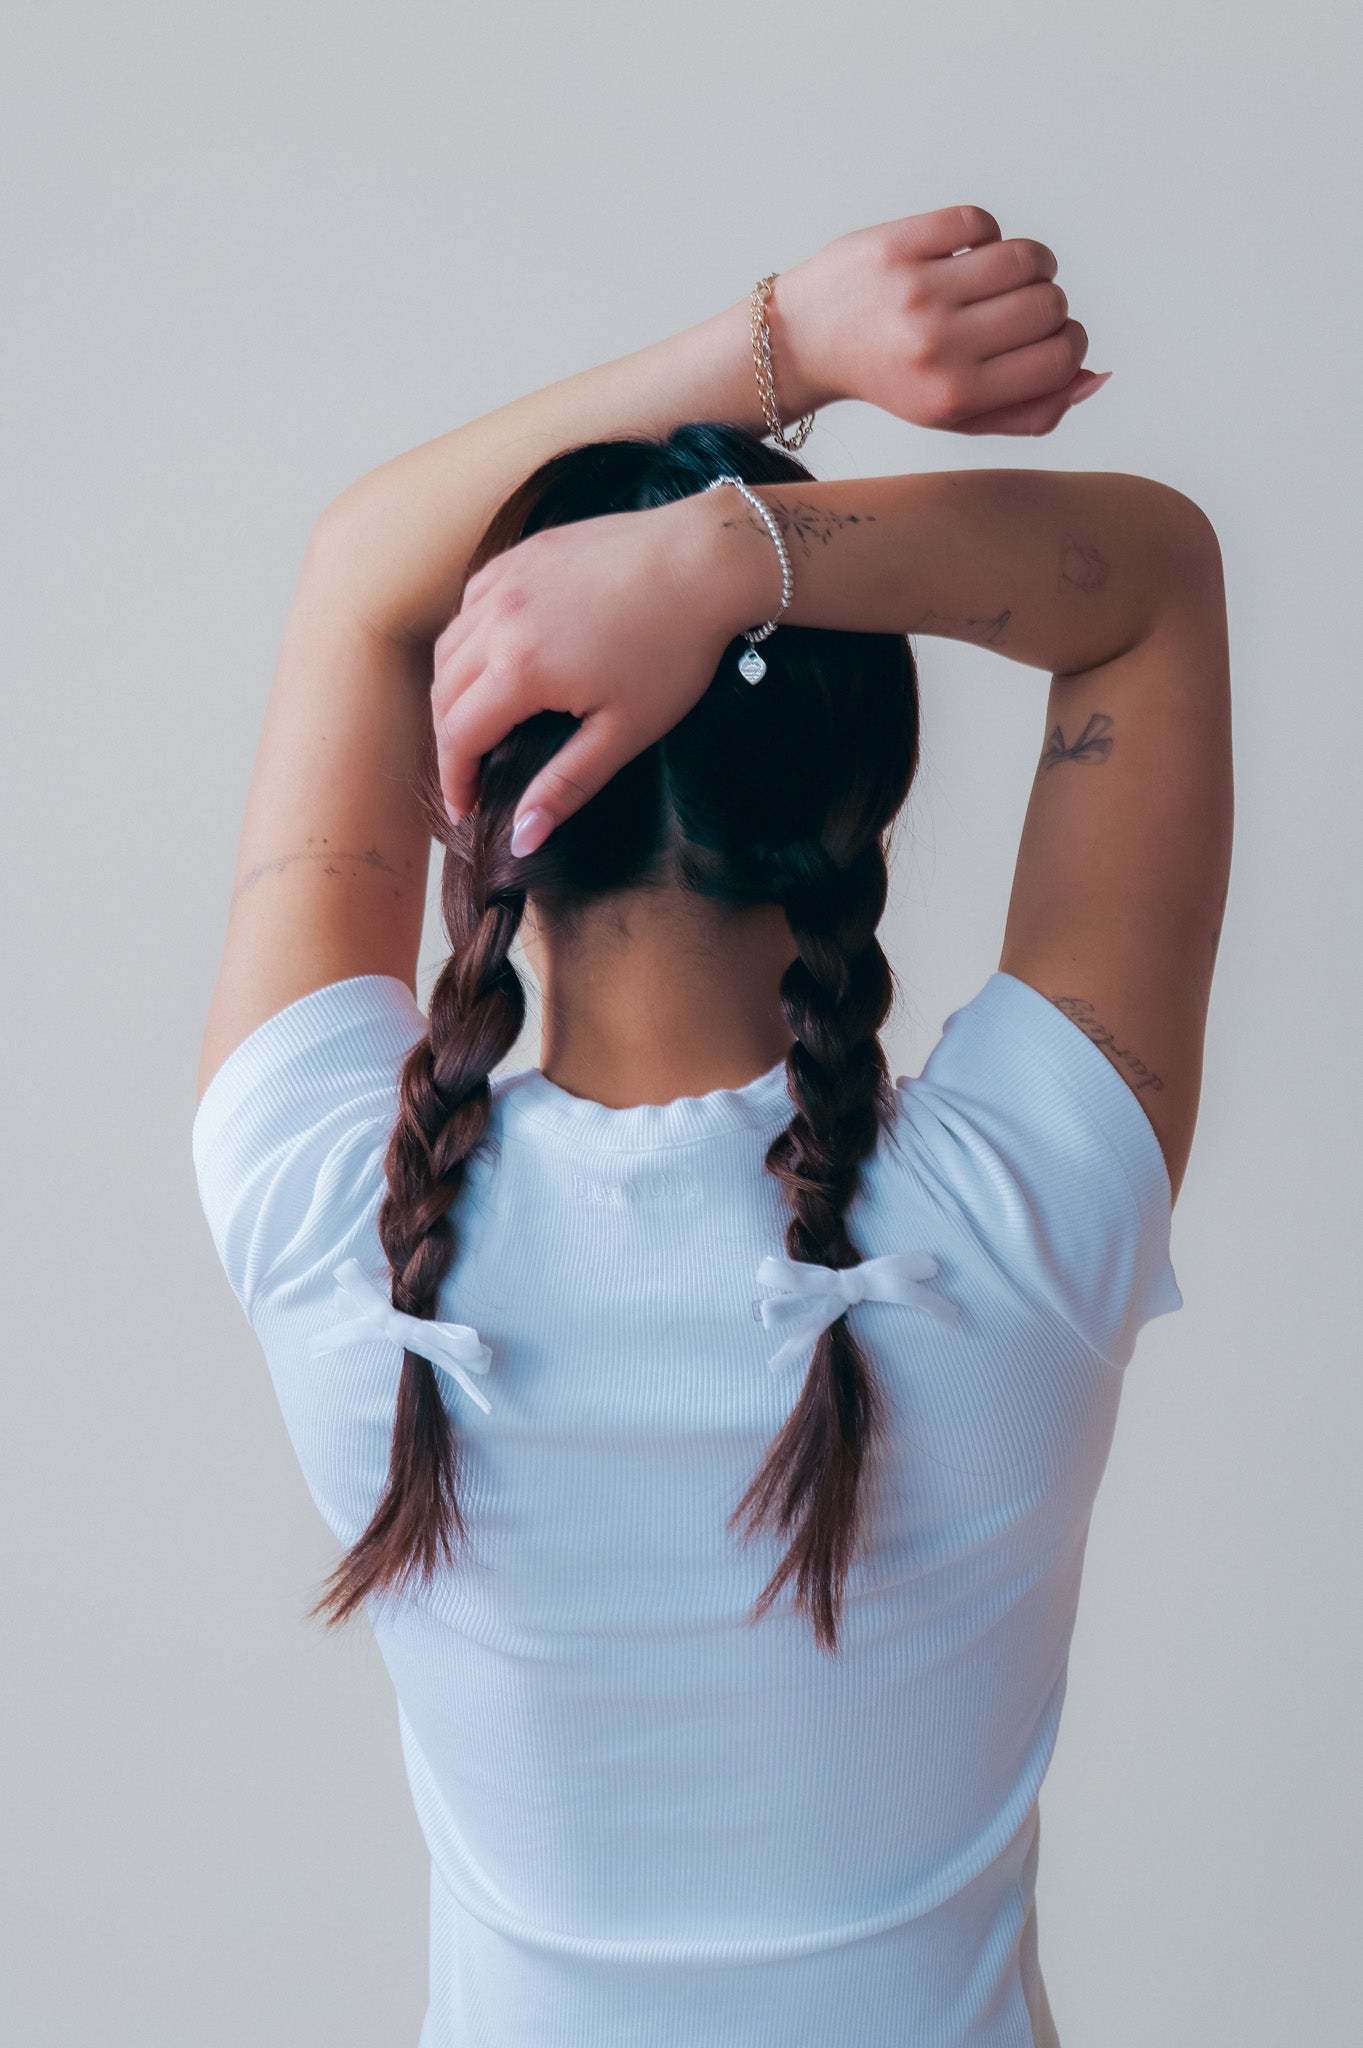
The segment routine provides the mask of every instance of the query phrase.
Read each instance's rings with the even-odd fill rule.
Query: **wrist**
[[[807,413],[818,411],[847,395],[837,384],[831,350],[827,345],[826,297],[813,259],[808,259],[777,275],[767,301],[766,312],[772,347],[774,383],[781,422],[787,428]]]
[[[675,574],[696,614],[712,628],[720,646],[773,617],[781,605],[783,581],[780,558],[763,523],[736,489],[728,487],[700,491],[667,510],[678,514],[671,558]]]

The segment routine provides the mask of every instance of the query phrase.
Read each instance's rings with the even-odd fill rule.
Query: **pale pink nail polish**
[[[1070,402],[1071,408],[1094,395],[1109,380],[1113,373],[1109,372],[1099,374],[1096,379],[1076,395]]]
[[[552,821],[548,813],[538,808],[532,808],[516,821],[510,840],[510,853],[516,857],[522,857],[537,850],[550,833]]]

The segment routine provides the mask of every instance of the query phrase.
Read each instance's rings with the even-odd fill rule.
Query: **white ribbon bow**
[[[487,1373],[492,1355],[471,1326],[420,1318],[398,1311],[353,1257],[340,1264],[335,1274],[339,1306],[359,1310],[347,1320],[318,1335],[309,1348],[314,1356],[360,1343],[391,1342],[445,1368],[484,1413],[491,1413],[490,1403],[467,1375]]]
[[[759,1301],[760,1318],[765,1327],[790,1330],[785,1342],[769,1362],[771,1370],[778,1371],[805,1352],[849,1307],[866,1300],[892,1302],[923,1310],[947,1325],[957,1321],[959,1306],[919,1283],[935,1276],[938,1262],[928,1252],[912,1251],[869,1259],[844,1270],[768,1255],[756,1273],[759,1284],[784,1287],[782,1292]]]

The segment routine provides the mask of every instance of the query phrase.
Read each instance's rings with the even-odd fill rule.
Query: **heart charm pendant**
[[[767,663],[754,647],[750,647],[740,658],[738,664],[739,671],[750,684],[757,684],[767,672]]]

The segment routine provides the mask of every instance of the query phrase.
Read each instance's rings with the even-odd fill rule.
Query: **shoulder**
[[[237,1296],[248,1309],[264,1281],[287,1265],[293,1270],[309,1248],[344,1227],[352,1210],[371,1200],[380,1158],[396,1113],[403,1061],[426,1031],[426,1020],[410,988],[394,976],[366,975],[324,985],[276,1012],[239,1043],[210,1079],[193,1119],[191,1148],[199,1195],[217,1249]]]
[[[1170,1263],[1171,1189],[1158,1139],[1134,1092],[1075,1022],[1029,984],[997,971],[970,1001],[950,1014],[919,1076],[899,1076],[886,1154],[932,1198],[949,1209],[1025,1290],[1040,1294],[1112,1363],[1126,1363],[1142,1323],[1182,1304]]]

